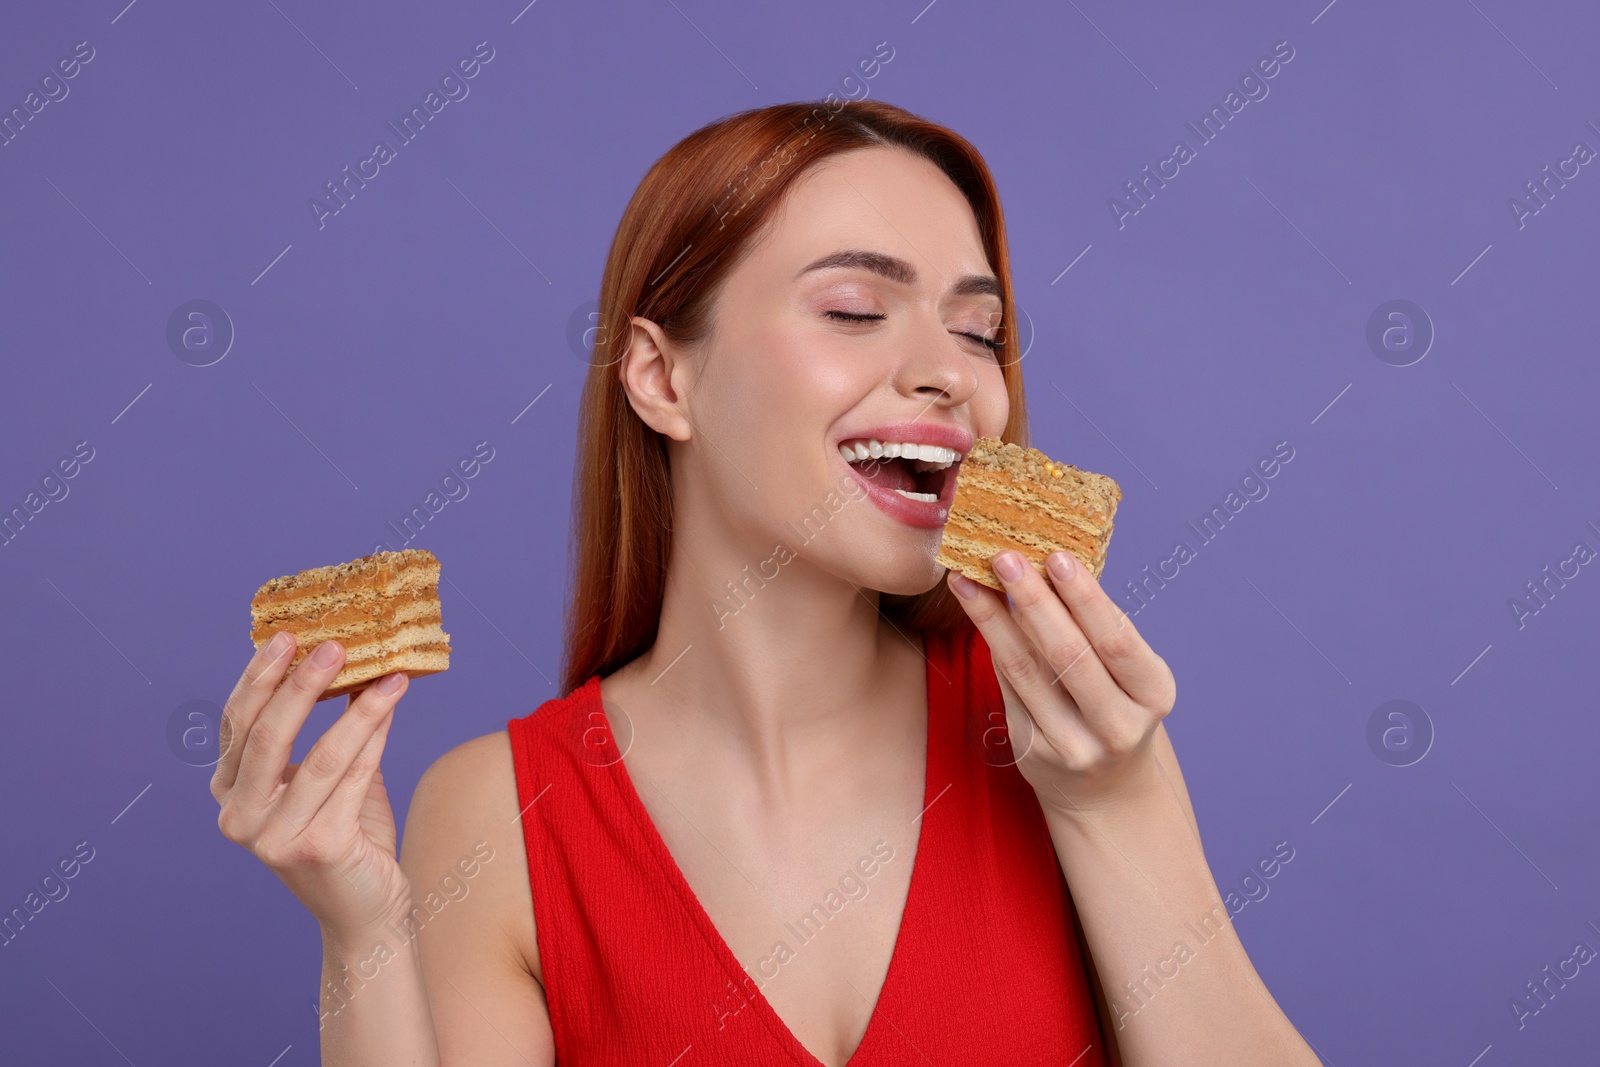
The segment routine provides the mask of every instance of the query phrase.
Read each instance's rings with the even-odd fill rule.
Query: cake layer
[[[284,592],[322,585],[337,589],[376,584],[382,585],[395,575],[419,567],[430,568],[437,577],[439,562],[427,549],[406,549],[394,552],[379,552],[347,563],[314,568],[270,580],[260,587],[256,597],[271,599]]]
[[[976,537],[988,537],[996,540],[1015,539],[1025,543],[1040,544],[1071,541],[1094,547],[1105,542],[1109,519],[1102,513],[1066,506],[1062,501],[1021,494],[1013,487],[969,484],[964,494],[958,489],[950,520],[956,529]]]
[[[371,634],[355,638],[342,638],[338,635],[319,630],[295,634],[298,646],[291,662],[291,668],[325,640],[337,640],[345,649],[347,664],[383,656],[402,649],[438,645],[448,649],[448,635],[441,628],[438,621],[410,625],[394,630]]]
[[[980,437],[960,466],[949,515],[941,539],[937,562],[991,588],[1004,589],[988,561],[1007,548],[1018,551],[1043,575],[1044,561],[1053,551],[1070,551],[1097,579],[1101,576],[1121,490],[1111,478],[1052,460],[1041,451]]]
[[[409,563],[385,564],[336,576],[300,579],[297,575],[293,583],[284,583],[282,579],[276,579],[281,585],[264,584],[258,591],[254,604],[268,604],[316,593],[346,593],[357,589],[414,587],[436,581],[439,573],[439,566],[418,559]]]
[[[1099,577],[1110,532],[1110,521],[1084,509],[1072,511],[1058,498],[1050,499],[1018,493],[1013,485],[997,490],[976,484],[967,486],[964,495],[959,487],[946,525],[943,549],[955,555],[970,554],[985,561],[1004,549],[1014,549],[1040,561],[1056,550],[1071,550]]]
[[[410,549],[399,552],[381,552],[347,563],[311,569],[263,583],[251,601],[252,641],[259,649],[278,631],[291,633],[297,645],[288,670],[291,674],[322,641],[337,640],[345,649],[345,664],[318,700],[349,693],[380,677],[401,669],[412,678],[448,669],[449,635],[443,630],[437,586],[440,570],[438,560],[426,549]]]
[[[358,690],[387,674],[403,670],[411,679],[442,672],[449,668],[448,648],[419,648],[395,652],[384,658],[356,665],[348,665],[342,669],[319,699],[341,696]]]
[[[427,640],[399,645],[394,645],[359,658],[348,658],[331,685],[340,683],[348,677],[377,668],[381,672],[395,668],[384,668],[383,665],[392,662],[398,657],[425,655],[439,655],[447,657],[450,650],[447,642],[436,640]],[[300,656],[291,666],[288,674],[292,674],[304,662],[305,656]]]
[[[1002,550],[1013,549],[1022,554],[1041,574],[1045,574],[1042,560],[1055,551],[1067,551],[1079,560],[1098,579],[1103,569],[1103,555],[1074,544],[1046,542],[1042,544],[1006,539],[967,538],[947,531],[945,543],[936,560],[942,565],[958,571],[997,589],[1004,588],[992,572],[989,561]]]
[[[360,603],[331,602],[318,605],[323,610],[289,613],[279,612],[275,617],[258,619],[252,630],[252,640],[259,644],[278,629],[291,629],[297,632],[315,627],[354,636],[369,632],[382,632],[408,623],[440,621],[440,607],[435,594],[431,592],[407,593],[391,599],[368,599]]]
[[[252,617],[259,619],[269,619],[327,609],[326,605],[334,603],[365,603],[410,593],[427,595],[437,588],[440,567],[419,562],[400,567],[380,567],[365,575],[358,572],[337,577],[307,579],[269,589],[272,583],[262,586],[251,603]]]

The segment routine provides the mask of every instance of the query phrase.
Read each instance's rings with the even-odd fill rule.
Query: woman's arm
[[[224,836],[245,848],[277,875],[317,919],[324,941],[324,981],[319,999],[325,1064],[437,1064],[437,1047],[416,962],[403,945],[389,945],[387,927],[410,906],[414,887],[395,857],[396,830],[379,763],[397,703],[409,682],[398,672],[349,696],[343,713],[296,765],[289,762],[293,744],[312,709],[340,670],[346,654],[338,641],[326,641],[284,681],[296,640],[284,631],[252,657],[230,695],[222,715],[218,759],[210,790],[219,804],[218,827]]]
[[[992,562],[1007,592],[999,594],[952,572],[948,580],[986,640],[1004,698],[1011,736],[1033,738],[1016,765],[1036,791],[1106,996],[1121,1061],[1127,1067],[1150,1067],[1181,1062],[1270,1067],[1315,1066],[1319,1061],[1259,981],[1209,871],[1177,760],[1160,722],[1176,702],[1172,673],[1083,566],[1064,552],[1052,555],[1049,582],[1012,551]]]
[[[413,961],[374,1025],[404,1027],[411,1011],[417,1011],[416,992],[425,988],[421,1016],[431,1013],[443,1067],[554,1067],[554,1043],[539,970],[527,855],[523,837],[508,732],[502,731],[461,744],[438,759],[420,778],[407,815],[400,861],[414,888],[416,907],[395,937],[414,947],[402,959],[420,962],[420,987]],[[404,1059],[376,1056],[363,1063],[410,1064]],[[360,1007],[359,995],[348,1010]]]
[[[1111,1006],[1114,996],[1107,987],[1105,977],[1100,974],[1084,934],[1083,923],[1075,900],[1069,900],[1077,930],[1077,938],[1096,1000],[1096,1009],[1102,1029],[1109,1039],[1104,1058],[1105,1067],[1124,1067],[1117,1042],[1117,1018]],[[1182,806],[1198,841],[1199,837],[1198,825],[1184,779],[1164,723],[1159,723],[1156,728],[1152,744],[1159,766],[1171,784],[1174,795]]]
[[[386,926],[365,935],[339,936],[324,930],[320,1012],[322,1067],[342,1067],[380,1063],[438,1066],[436,1035],[416,954]]]
[[[1176,754],[1164,723],[1158,723],[1152,739],[1152,749],[1158,768],[1162,773],[1175,797],[1182,807],[1194,833],[1197,844],[1200,840],[1199,826]]]
[[[1067,877],[1109,1007],[1109,1023],[1125,1066],[1177,1062],[1279,1065],[1319,1063],[1258,978],[1233,925],[1204,858],[1183,783],[1163,729],[1152,746],[1150,772],[1142,790],[1125,795],[1114,809],[1094,812],[1046,807],[1046,819],[1062,870]],[[1155,756],[1163,748],[1167,753],[1157,766]]]
[[[507,733],[472,740],[443,755],[421,776],[408,815],[400,863],[413,888],[411,908],[354,936],[324,932],[322,1003],[323,1066],[379,1064],[427,1067],[552,1067],[553,1042],[542,989],[529,968],[526,950],[534,946],[531,899]]]

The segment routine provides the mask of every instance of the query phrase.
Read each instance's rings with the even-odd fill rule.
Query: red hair
[[[1002,299],[999,358],[1009,399],[1009,417],[1001,439],[1027,445],[1027,424],[1016,332],[1004,327],[1016,320],[1003,218],[997,188],[979,152],[962,136],[892,104],[865,100],[778,104],[739,112],[702,127],[675,144],[647,171],[622,215],[607,258],[598,301],[598,331],[580,405],[573,511],[574,580],[567,613],[560,691],[565,696],[595,674],[607,675],[649,649],[657,634],[671,544],[672,487],[665,439],[641,420],[627,400],[616,369],[630,342],[633,315],[655,321],[674,344],[690,347],[708,337],[716,291],[792,183],[818,161],[853,149],[895,145],[927,157],[951,179],[971,205],[990,267],[999,281]],[[902,630],[949,630],[972,624],[943,581],[921,595],[881,594],[879,612]]]

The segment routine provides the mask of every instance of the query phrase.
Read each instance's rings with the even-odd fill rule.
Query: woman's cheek
[[[979,388],[971,400],[974,421],[979,435],[998,436],[1003,431],[1009,415],[1009,395],[1006,389],[1005,376],[998,363],[987,360],[979,368]]]

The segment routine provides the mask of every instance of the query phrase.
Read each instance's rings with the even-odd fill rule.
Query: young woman
[[[440,757],[417,785],[401,858],[378,761],[406,678],[395,674],[359,693],[298,766],[288,764],[292,740],[344,656],[332,641],[284,681],[287,647],[252,658],[225,708],[224,749],[212,786],[223,834],[256,853],[319,920],[324,942],[324,1064],[573,1065],[816,1064],[1311,1065],[1319,1062],[1255,975],[1209,872],[1178,763],[1161,721],[1176,700],[1172,673],[1082,565],[1059,553],[1048,581],[1012,553],[993,561],[1006,595],[944,571],[934,560],[959,461],[979,435],[1026,443],[1026,420],[1005,234],[996,188],[977,150],[955,133],[881,101],[831,102],[747,110],[691,133],[648,171],[622,217],[605,269],[593,361],[582,396],[574,530],[576,565],[560,697]]]

